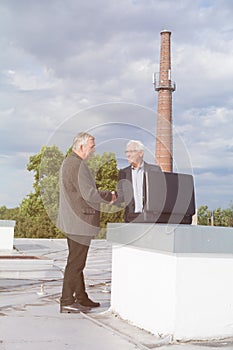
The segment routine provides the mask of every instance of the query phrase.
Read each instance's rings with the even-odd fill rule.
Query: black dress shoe
[[[92,308],[99,307],[100,305],[100,303],[99,302],[95,302],[88,298],[87,299],[79,301],[78,303],[82,306],[84,307],[88,307]]]
[[[60,313],[78,313],[82,312],[85,313],[91,310],[91,308],[87,306],[81,305],[80,303],[76,302],[70,305],[60,305]]]

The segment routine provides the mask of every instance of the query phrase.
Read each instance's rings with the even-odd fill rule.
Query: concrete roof
[[[1,295],[0,302],[0,350],[7,350],[32,350],[41,350],[44,346],[51,350],[77,350],[116,350],[155,349],[159,347],[163,350],[178,350],[233,349],[233,339],[219,341],[194,343],[173,343],[169,336],[157,337],[128,323],[112,313],[110,307],[111,285],[111,245],[105,240],[94,240],[91,245],[85,271],[85,276],[88,293],[92,299],[101,302],[101,307],[94,309],[88,314],[59,314],[59,301],[62,285],[64,267],[66,263],[67,251],[66,239],[14,239],[14,252],[0,252],[0,291]]]

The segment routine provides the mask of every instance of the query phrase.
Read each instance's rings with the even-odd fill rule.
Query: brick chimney
[[[156,163],[160,165],[163,171],[169,172],[173,172],[173,158],[172,135],[172,92],[175,91],[175,83],[171,81],[171,63],[170,44],[170,40],[171,32],[167,30],[163,30],[161,33],[160,64],[159,78],[158,81],[155,78],[154,83],[155,90],[158,91],[158,111],[157,120],[156,143],[156,148],[155,159]]]

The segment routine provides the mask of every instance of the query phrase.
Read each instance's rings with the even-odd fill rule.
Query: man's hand
[[[112,198],[110,204],[112,204],[116,201],[117,197],[115,191],[112,191],[111,194],[112,194]]]

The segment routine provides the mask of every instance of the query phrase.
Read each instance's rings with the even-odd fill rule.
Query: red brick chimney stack
[[[170,44],[170,40],[171,32],[167,30],[163,30],[161,34],[160,63],[159,80],[154,82],[155,90],[158,91],[158,113],[157,120],[156,143],[156,152],[155,157],[156,163],[160,165],[163,171],[169,172],[173,172],[173,158],[172,135],[172,92],[175,91],[175,83],[171,81],[171,63]]]

